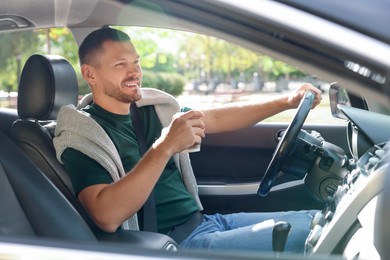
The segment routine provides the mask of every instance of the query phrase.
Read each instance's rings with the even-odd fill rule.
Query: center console
[[[374,245],[374,233],[375,215],[378,195],[382,192],[386,168],[389,163],[388,153],[390,149],[390,143],[383,143],[383,144],[372,147],[356,161],[351,160],[350,164],[352,169],[347,175],[332,196],[328,197],[325,208],[314,217],[311,226],[311,232],[306,242],[305,252],[307,256],[317,254],[322,255],[341,254],[348,259],[355,259],[356,256],[363,257],[365,256],[370,259],[381,259]],[[365,247],[361,246],[363,242]]]

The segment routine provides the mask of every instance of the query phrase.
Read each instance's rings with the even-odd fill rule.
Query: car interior
[[[6,227],[1,229],[3,235],[49,238],[73,241],[85,241],[89,243],[108,242],[131,243],[133,247],[174,251],[178,250],[176,242],[168,236],[156,233],[118,230],[114,233],[105,233],[96,227],[75,196],[70,182],[61,164],[57,161],[52,142],[53,132],[56,116],[60,107],[66,104],[72,104],[77,105],[77,82],[73,68],[63,57],[46,55],[33,55],[28,60],[23,69],[19,86],[18,107],[18,117],[9,128],[12,139],[1,133],[1,158],[2,198],[6,208],[1,217]],[[347,192],[346,188],[342,186],[337,187],[340,180],[335,178],[329,186],[328,180],[323,190],[311,192],[321,200],[328,200],[326,209],[316,217],[313,226],[312,242],[308,242],[308,252],[314,248],[320,237],[316,233],[320,227],[332,219],[335,210]],[[382,145],[376,145],[367,152],[361,154],[359,161],[349,166],[355,176],[350,177],[350,182],[355,181],[363,175],[368,178],[370,174],[381,162],[388,148],[385,144],[386,136],[382,134],[360,145],[367,148],[373,143],[382,142]],[[372,136],[373,129],[366,125],[359,115],[366,111],[339,104],[338,109],[342,112],[368,136]],[[383,173],[373,181],[371,194],[359,194],[347,208],[354,208],[354,214],[359,215],[359,211],[366,203],[370,205],[370,199],[379,193],[378,182],[383,181]],[[346,226],[355,231],[362,229],[361,223],[353,222],[354,217],[349,210],[349,219],[353,223]],[[305,142],[313,142],[313,147],[317,143],[310,134],[297,137]],[[333,196],[330,201],[326,196],[329,187],[336,185],[336,189],[332,191]],[[354,170],[355,164],[366,170],[365,174]],[[308,159],[296,157],[295,161],[302,168],[301,162]],[[322,145],[327,154],[332,153],[334,147],[328,148]],[[388,116],[377,115],[387,123]],[[258,193],[268,193],[270,187],[261,192],[261,184]],[[318,187],[318,180],[314,180],[313,188]],[[68,221],[58,221],[65,215]],[[321,160],[318,164],[318,169],[322,169]],[[313,182],[308,177],[305,182]],[[343,158],[346,154],[342,153],[339,157]],[[373,114],[366,112],[374,119]],[[345,168],[341,172],[345,176]]]
[[[28,30],[36,25],[43,28],[55,25],[68,26],[78,44],[89,31],[100,26],[125,24],[199,31],[240,43],[259,52],[264,51],[282,59],[291,60],[314,73],[322,73],[329,79],[337,79],[323,95],[329,95],[331,115],[344,123],[335,125],[304,123],[308,113],[317,113],[310,110],[311,96],[305,97],[290,123],[260,123],[246,129],[208,136],[202,141],[201,152],[190,154],[205,213],[219,213],[311,209],[321,209],[311,223],[311,233],[307,240],[304,257],[323,259],[386,259],[390,254],[387,245],[390,233],[387,222],[390,212],[389,202],[390,168],[390,147],[388,130],[390,126],[389,91],[389,61],[385,52],[377,56],[372,55],[375,48],[367,48],[367,54],[342,43],[343,39],[326,35],[316,35],[311,31],[289,30],[284,16],[272,19],[261,9],[259,17],[241,10],[235,21],[229,19],[229,8],[217,8],[204,16],[203,2],[169,1],[131,1],[112,1],[98,0],[61,2],[46,0],[45,12],[51,17],[35,17],[31,23],[28,16],[1,15],[22,6],[12,3],[7,8],[0,3],[0,31]],[[127,255],[162,257],[169,259],[257,259],[262,258],[299,259],[303,256],[280,254],[281,248],[273,254],[190,252],[182,251],[171,237],[155,232],[119,230],[113,233],[105,233],[96,226],[75,195],[69,177],[58,161],[52,144],[58,111],[62,106],[70,104],[80,106],[79,83],[74,69],[65,56],[36,53],[29,56],[21,71],[19,83],[16,109],[0,108],[0,242],[49,246],[55,248],[85,249],[98,252],[118,252]],[[319,15],[313,21],[329,17],[339,31],[360,40],[352,29],[362,34],[369,31],[375,20],[352,27],[342,16],[343,4],[333,17],[322,14],[316,4],[306,4],[301,0],[287,1],[264,1],[277,9],[282,2],[281,13],[291,7],[302,7],[303,11],[313,11],[309,16]],[[370,36],[378,50],[389,50],[387,36],[379,36],[388,28],[383,26],[361,38],[367,43]],[[65,12],[56,18],[49,10],[67,9],[72,15],[67,19]],[[213,5],[218,6],[230,1],[215,1]],[[274,239],[281,245],[286,236]],[[88,10],[90,16],[76,10]],[[144,17],[149,17],[143,22],[138,22]]]

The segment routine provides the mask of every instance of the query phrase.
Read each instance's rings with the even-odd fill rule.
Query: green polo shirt
[[[174,162],[172,157],[167,164],[154,189],[156,205],[156,213],[158,232],[165,233],[174,227],[183,223],[189,219],[193,213],[199,210],[195,199],[189,194],[182,181],[180,173]],[[136,164],[140,159],[139,150],[130,115],[120,115],[111,113],[94,104],[84,109],[97,122],[101,125],[113,142],[119,152],[125,172],[129,172]],[[113,182],[108,172],[98,163],[84,154],[72,148],[67,148],[62,155],[61,159],[74,187],[76,194],[86,187],[96,184],[108,184]],[[146,144],[149,148],[161,134],[162,126],[155,111],[154,106],[146,106],[139,109],[144,124]]]

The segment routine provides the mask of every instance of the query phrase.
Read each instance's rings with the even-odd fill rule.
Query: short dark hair
[[[108,27],[103,27],[92,32],[84,39],[79,48],[78,55],[79,55],[80,65],[85,64],[94,64],[94,57],[102,50],[102,46],[105,41],[110,40],[118,42],[130,42],[131,40],[129,36],[125,33],[119,30]]]

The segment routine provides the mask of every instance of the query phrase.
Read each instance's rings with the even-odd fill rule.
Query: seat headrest
[[[18,113],[20,118],[32,118],[40,120],[51,120],[56,119],[59,110],[62,106],[70,104],[77,105],[78,97],[78,86],[76,74],[70,63],[62,57],[57,55],[43,55],[35,54],[30,57],[24,66],[21,76],[19,86],[17,103]]]

